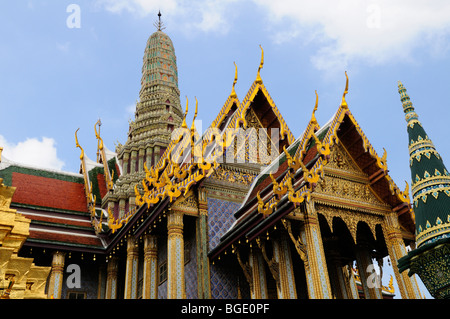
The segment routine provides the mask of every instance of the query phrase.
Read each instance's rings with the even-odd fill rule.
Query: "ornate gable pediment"
[[[193,191],[189,191],[185,196],[180,197],[175,201],[171,207],[172,210],[182,211],[184,213],[190,215],[198,215],[199,210],[198,205],[198,201]]]
[[[339,203],[343,205],[355,205],[363,207],[366,209],[375,208],[386,208],[387,206],[375,193],[370,186],[368,175],[363,172],[341,144],[337,143],[331,149],[330,159],[324,168],[324,176],[320,180],[313,192],[318,194],[323,204],[326,204],[326,198],[329,198],[330,202],[334,206]]]

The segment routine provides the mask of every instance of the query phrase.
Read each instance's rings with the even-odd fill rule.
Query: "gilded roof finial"
[[[188,111],[188,98],[186,95],[186,108],[185,113],[183,118],[182,127],[183,128],[187,128],[186,119],[186,118]]]
[[[157,29],[157,31],[161,31],[165,29],[165,27],[162,21],[161,20],[161,13],[159,10],[158,15],[158,22],[155,22],[154,25]]]
[[[341,106],[345,108],[348,108],[347,101],[346,103],[345,97],[348,92],[348,78],[347,71],[345,71],[346,81],[345,91],[344,91],[342,99]]]
[[[260,70],[262,69],[264,62],[264,53],[263,49],[261,45],[259,45],[261,49],[261,59],[260,64],[258,68],[257,75],[255,82],[258,83],[262,83],[262,79],[260,75]]]
[[[318,126],[318,123],[315,116],[315,112],[317,111],[318,107],[318,97],[317,90],[315,90],[316,98],[316,100],[312,115],[310,123],[314,124]]]
[[[237,70],[237,66],[235,62],[233,62],[235,66],[235,75],[232,87],[232,91],[230,95],[231,98],[236,98],[237,96],[236,92],[235,91],[235,84],[237,83],[238,75]]]
[[[78,149],[79,147],[81,151],[80,158],[82,161],[84,157],[84,151],[82,147],[80,145],[78,141],[77,134],[77,133],[79,129],[79,127],[75,132],[75,136],[76,146]]]
[[[195,98],[196,102],[196,106],[194,116],[192,121],[191,130],[195,129],[195,127],[194,123],[196,119],[198,110],[198,101],[196,97]]]

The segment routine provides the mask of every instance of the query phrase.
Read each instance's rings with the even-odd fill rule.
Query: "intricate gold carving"
[[[368,184],[359,183],[339,178],[328,176],[324,176],[317,185],[315,192],[326,194],[333,197],[355,201],[383,205],[383,204],[372,192]]]
[[[307,268],[308,270],[309,265],[308,261],[307,250],[305,245],[302,241],[300,236],[299,235],[296,239],[292,232],[291,222],[289,220],[283,219],[282,218],[282,223],[285,228],[287,231],[301,259],[304,263],[306,269]]]
[[[254,179],[257,175],[254,173],[245,172],[237,170],[234,170],[220,166],[212,173],[211,177],[217,180],[226,181],[232,183],[236,183],[246,185],[250,185],[253,181]]]
[[[350,232],[355,243],[357,242],[356,239],[357,228],[359,223],[362,222],[366,223],[369,227],[371,231],[374,238],[376,239],[376,233],[375,229],[376,225],[383,225],[383,216],[382,216],[344,209],[322,205],[316,205],[316,209],[318,213],[322,214],[326,220],[332,232],[333,230],[333,219],[336,217],[341,219],[347,226]]]

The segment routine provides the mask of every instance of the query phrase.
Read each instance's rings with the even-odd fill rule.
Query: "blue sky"
[[[260,43],[264,49],[265,61],[261,76],[273,99],[295,136],[299,137],[310,118],[315,101],[315,89],[319,93],[318,122],[324,124],[333,115],[339,105],[345,85],[345,70],[349,76],[348,104],[361,127],[380,156],[386,148],[390,174],[401,189],[410,178],[406,125],[397,87],[397,80],[402,81],[429,136],[445,161],[450,160],[448,141],[449,100],[450,82],[448,78],[450,63],[450,3],[444,0],[352,1],[332,1],[206,0],[192,1],[174,0],[158,1],[130,0],[12,1],[0,0],[0,146],[4,147],[3,155],[12,160],[74,172],[78,171],[80,150],[75,147],[74,132],[79,127],[79,141],[91,159],[95,159],[97,145],[93,126],[100,117],[102,122],[101,133],[107,147],[114,151],[116,141],[124,143],[135,103],[139,96],[142,61],[146,41],[155,30],[154,24],[159,9],[176,51],[182,107],[187,96],[191,102],[197,97],[199,104],[199,116],[204,128],[209,125],[229,95],[234,76],[234,61],[238,66],[237,94],[241,100],[253,83],[260,60]],[[66,22],[73,12],[66,9],[73,3],[80,9],[79,28],[70,28]]]

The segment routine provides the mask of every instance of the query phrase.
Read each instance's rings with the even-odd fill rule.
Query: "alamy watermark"
[[[249,128],[245,129],[241,127],[237,128],[226,128],[223,131],[217,128],[208,128],[202,135],[194,133],[189,128],[177,128],[171,133],[171,138],[175,143],[170,155],[172,160],[176,163],[180,164],[187,161],[195,163],[238,163],[255,164],[264,165],[261,169],[265,169],[269,164],[271,173],[276,172],[279,165],[278,161],[273,161],[280,155],[279,148],[279,142],[281,138],[279,128],[265,129],[267,128]],[[197,132],[201,132],[201,121],[195,121],[195,127],[200,128]]]
[[[66,26],[70,29],[72,29],[77,28],[77,29],[81,28],[81,9],[79,5],[77,4],[69,4],[66,9],[66,12],[71,14],[67,17],[66,22]]]

